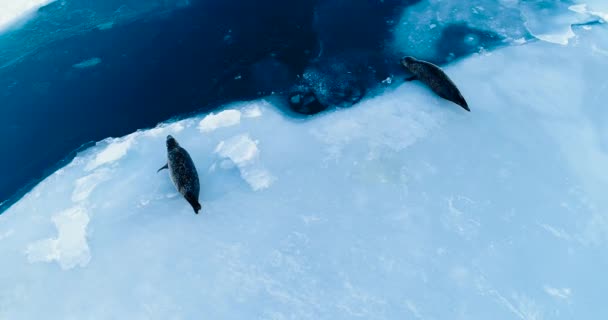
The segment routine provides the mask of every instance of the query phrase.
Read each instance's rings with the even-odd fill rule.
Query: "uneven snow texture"
[[[538,42],[475,56],[446,68],[469,102],[471,113],[435,96],[417,82],[399,83],[377,97],[369,98],[353,107],[298,120],[283,115],[272,100],[243,103],[214,115],[204,115],[103,142],[81,154],[66,167],[50,176],[0,217],[0,253],[3,271],[0,275],[0,319],[436,319],[607,319],[606,298],[608,257],[608,198],[604,195],[608,181],[608,78],[608,33],[604,25],[579,30],[567,45]],[[155,173],[166,162],[165,135],[172,134],[192,156],[200,175],[202,212],[195,216],[187,202],[175,191],[166,172]]]
[[[5,30],[7,28],[12,24],[23,18],[34,11],[43,6],[54,1],[55,0],[0,0],[0,32]]]
[[[81,208],[75,207],[55,215],[52,219],[58,231],[59,235],[57,239],[47,239],[36,242],[28,246],[27,250],[28,260],[31,262],[44,261],[48,262],[56,259],[63,269],[71,269],[77,265],[86,266],[90,259],[89,249],[86,240],[86,228],[89,222],[89,218],[86,212]]]

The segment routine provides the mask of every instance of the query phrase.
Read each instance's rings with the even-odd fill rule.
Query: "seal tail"
[[[459,105],[467,111],[469,112],[471,111],[465,99],[463,97],[460,102],[457,104]]]
[[[196,214],[200,211],[202,207],[198,201],[197,197],[196,197],[190,193],[188,193],[185,195],[185,199],[189,202],[193,209]]]
[[[464,97],[458,92],[457,93],[451,94],[442,94],[438,93],[438,95],[442,98],[452,102],[469,112],[471,111]]]

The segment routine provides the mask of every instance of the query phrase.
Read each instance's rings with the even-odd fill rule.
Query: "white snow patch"
[[[257,105],[255,105],[251,107],[247,107],[243,109],[243,116],[246,118],[256,118],[262,116],[262,112],[260,107]]]
[[[74,68],[81,69],[90,68],[102,63],[102,62],[101,58],[95,57],[83,61],[73,65]]]
[[[545,285],[544,288],[545,292],[549,295],[553,297],[558,299],[567,300],[570,298],[571,294],[571,289],[569,288],[556,288],[549,286]]]
[[[72,194],[72,202],[79,202],[84,200],[88,198],[89,196],[97,186],[100,183],[106,180],[110,179],[110,174],[109,170],[100,169],[91,174],[84,177],[80,178],[75,181],[75,188]]]
[[[230,159],[239,169],[242,177],[251,187],[255,191],[268,188],[276,178],[259,163],[259,155],[258,142],[251,139],[248,134],[242,134],[231,138],[226,141],[221,141],[214,150],[221,157]],[[226,165],[222,164],[221,167],[226,169]]]
[[[143,133],[145,136],[156,137],[164,137],[169,134],[174,134],[178,133],[182,131],[186,128],[189,127],[193,120],[182,120],[184,121],[177,122],[160,124],[158,127],[148,130]]]
[[[123,138],[111,139],[106,140],[107,146],[104,150],[97,154],[93,160],[89,161],[85,168],[86,171],[90,171],[103,165],[114,162],[120,159],[125,156],[133,144],[137,135],[138,134],[133,134]]]
[[[233,137],[226,141],[221,141],[217,146],[215,150],[216,153],[223,157],[231,159],[236,165],[243,165],[255,159],[259,152],[257,146],[258,142],[251,139],[248,134],[244,134]]]
[[[570,39],[574,37],[575,35],[571,27],[567,27],[567,31],[566,29],[563,33],[551,34],[533,34],[535,37],[543,41],[562,45],[566,45],[568,44]]]
[[[572,239],[572,238],[568,233],[561,229],[545,224],[541,224],[540,226],[545,230],[555,237],[561,239],[568,241]]]
[[[608,23],[608,3],[603,0],[586,0],[585,3],[570,6],[569,8],[570,10],[581,14],[585,14],[594,16],[598,17],[604,21]]]
[[[516,45],[522,45],[527,43],[528,42],[527,39],[522,37],[523,38],[514,39],[512,43]]]
[[[86,229],[89,222],[89,217],[85,209],[81,207],[74,207],[53,216],[52,220],[57,228],[58,237],[41,240],[27,246],[26,254],[30,262],[46,262],[57,261],[63,270],[71,269],[77,266],[84,267],[88,264],[91,258],[89,248],[86,239]]]
[[[14,23],[25,17],[39,8],[48,4],[55,0],[0,0],[0,32],[4,30]]]
[[[245,179],[254,191],[257,191],[269,188],[276,179],[268,170],[254,166],[248,167],[241,166],[240,168],[242,177]]]
[[[573,5],[567,8],[570,10],[578,13],[585,14],[588,12],[587,9],[587,4],[576,4],[578,5]]]
[[[211,113],[201,120],[198,127],[201,132],[209,132],[220,128],[232,126],[239,124],[241,119],[241,112],[238,110],[225,110],[215,114]]]
[[[531,3],[522,4],[522,12],[525,18],[525,25],[529,32],[535,37],[540,40],[561,45],[567,45],[575,35],[571,25],[578,23],[584,23],[590,20],[587,14],[582,15],[574,11],[571,6],[556,2],[548,6],[543,7],[542,3],[529,2]]]

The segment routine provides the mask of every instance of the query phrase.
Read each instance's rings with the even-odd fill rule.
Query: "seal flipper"
[[[415,75],[413,75],[404,79],[406,82],[418,80],[418,77]]]
[[[165,164],[164,166],[157,170],[157,173],[164,169],[168,169],[168,164]]]
[[[185,198],[191,205],[196,214],[200,211],[202,207],[198,201],[197,197],[190,193],[186,193],[184,196]]]

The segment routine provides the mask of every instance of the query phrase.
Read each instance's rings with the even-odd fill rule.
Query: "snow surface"
[[[55,0],[0,0],[0,32],[11,26],[14,23],[26,17],[31,13],[43,6],[54,1]]]
[[[417,82],[399,83],[379,96],[368,98],[352,108],[333,111],[308,119],[293,119],[282,113],[273,99],[232,104],[218,114],[202,115],[102,142],[83,152],[68,165],[47,178],[0,217],[0,253],[4,272],[0,274],[0,319],[485,319],[602,319],[608,316],[605,305],[608,232],[608,202],[605,192],[608,181],[608,114],[605,107],[608,100],[608,31],[603,24],[578,30],[566,46],[541,41],[474,56],[446,68],[469,102],[471,113],[435,96]],[[202,213],[195,216],[188,204],[175,190],[165,172],[155,173],[166,160],[165,135],[172,134],[191,154],[200,174]]]
[[[222,127],[226,127],[236,125],[240,123],[241,113],[239,110],[226,110],[216,114],[210,114],[200,121],[199,126],[199,130],[204,133],[215,130]]]

